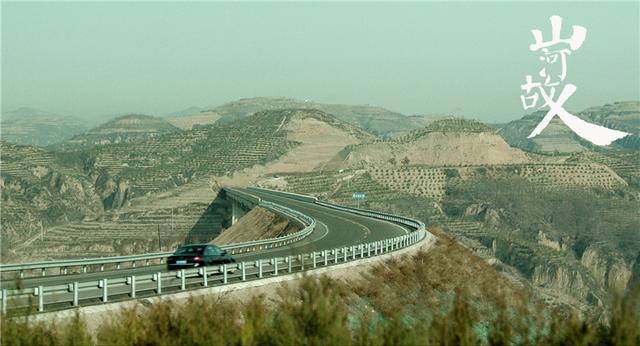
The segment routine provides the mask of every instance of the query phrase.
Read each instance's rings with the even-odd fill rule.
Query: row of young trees
[[[400,161],[403,166],[408,166],[410,163],[410,159],[406,156]],[[398,163],[396,158],[394,157],[393,157],[386,161],[392,165],[396,166],[397,164]]]

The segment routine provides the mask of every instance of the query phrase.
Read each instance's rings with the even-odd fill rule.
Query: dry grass
[[[279,237],[294,233],[301,229],[293,223],[277,214],[267,209],[260,207],[255,207],[241,218],[237,222],[214,239],[211,243],[220,244],[227,244]]]
[[[66,324],[34,323],[31,317],[2,320],[2,344],[13,345],[56,344],[210,345],[214,344],[255,345],[415,345],[436,344],[448,345],[491,344],[596,344],[619,345],[640,344],[640,299],[637,291],[617,299],[608,324],[581,320],[574,316],[567,318],[532,302],[527,292],[504,278],[489,266],[439,231],[435,230],[440,239],[429,252],[419,252],[377,265],[360,280],[348,282],[322,277],[306,277],[293,286],[281,286],[276,297],[268,300],[263,296],[255,296],[245,301],[236,301],[220,297],[193,298],[183,305],[170,302],[124,310],[99,328],[93,338],[89,336],[85,325],[77,318]]]

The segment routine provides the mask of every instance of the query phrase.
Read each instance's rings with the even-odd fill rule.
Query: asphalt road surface
[[[237,262],[282,257],[355,245],[386,239],[396,236],[407,234],[408,230],[400,225],[390,222],[352,214],[311,203],[278,196],[265,192],[259,192],[252,190],[247,192],[258,196],[265,200],[285,206],[310,216],[316,220],[317,228],[308,236],[304,240],[282,247],[243,254],[234,255]],[[166,265],[153,265],[141,267],[108,271],[26,278],[21,280],[3,280],[0,284],[1,288],[14,288],[18,286],[22,288],[59,285],[75,282],[82,282],[95,281],[105,278],[109,279],[120,278],[136,275],[148,275],[159,272],[168,272]]]

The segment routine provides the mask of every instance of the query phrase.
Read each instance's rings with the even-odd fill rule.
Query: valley
[[[197,108],[164,119],[135,115],[121,117],[46,149],[2,141],[2,261],[71,258],[132,254],[171,249],[197,235],[223,241],[230,213],[217,199],[221,186],[257,186],[313,195],[332,202],[415,217],[443,230],[510,279],[523,283],[549,304],[598,317],[611,302],[614,292],[624,290],[638,273],[640,172],[637,152],[620,144],[611,149],[592,148],[574,140],[554,121],[537,145],[511,141],[529,130],[524,125],[508,124],[497,130],[477,121],[457,118],[409,117],[370,107],[353,107],[325,105],[282,98],[244,99],[207,110]],[[592,120],[606,123],[612,113],[619,128],[632,129],[634,116],[624,117],[639,104],[617,103],[600,117],[597,107],[588,111]],[[352,199],[354,193],[367,194],[363,200]],[[408,118],[399,123],[392,119],[397,116]],[[363,125],[366,118],[377,120]],[[510,130],[522,126],[515,134]]]

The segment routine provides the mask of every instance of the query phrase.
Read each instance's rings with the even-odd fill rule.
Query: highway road
[[[270,259],[276,257],[282,257],[355,245],[386,239],[396,236],[407,234],[408,230],[400,225],[385,221],[357,215],[333,209],[312,203],[274,195],[266,192],[251,190],[244,191],[258,196],[266,201],[273,202],[297,210],[314,218],[317,222],[316,230],[303,240],[287,246],[250,253],[235,255],[236,261],[255,261],[259,259]],[[166,265],[154,265],[149,266],[109,271],[27,278],[18,281],[12,280],[4,280],[0,283],[2,288],[27,288],[31,287],[61,285],[76,282],[84,282],[95,281],[105,278],[110,279],[121,278],[136,275],[149,275],[159,272],[167,272]]]

